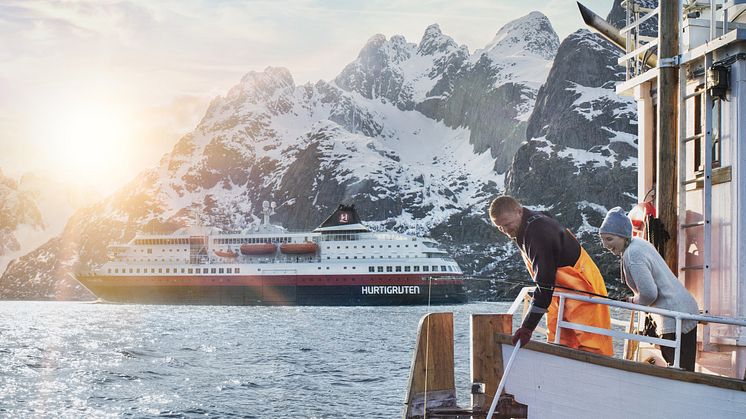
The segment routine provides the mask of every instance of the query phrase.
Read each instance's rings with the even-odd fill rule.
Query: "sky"
[[[105,194],[128,182],[144,169],[156,166],[161,156],[197,125],[212,98],[223,95],[249,71],[260,71],[269,66],[288,67],[297,85],[335,78],[347,64],[353,61],[367,40],[375,34],[402,35],[410,42],[418,43],[428,25],[438,23],[442,32],[473,52],[489,43],[502,26],[537,9],[547,16],[561,39],[583,26],[575,1],[565,0],[365,0],[296,0],[248,1],[226,0],[115,0],[77,1],[5,0],[0,3],[0,172],[17,180],[23,173],[33,172]],[[586,0],[582,3],[606,18],[613,0]]]

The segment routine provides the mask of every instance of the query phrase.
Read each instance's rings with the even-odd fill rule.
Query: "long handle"
[[[500,395],[504,388],[507,381],[507,377],[512,367],[514,361],[518,352],[521,347],[520,339],[516,344],[506,367],[504,371],[500,382],[487,415],[485,419],[491,419],[493,415],[497,405]]]

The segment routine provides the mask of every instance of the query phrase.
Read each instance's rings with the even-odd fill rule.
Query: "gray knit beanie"
[[[621,207],[615,207],[608,211],[599,230],[599,234],[607,233],[625,238],[630,239],[632,234],[632,225],[630,220],[622,209]]]

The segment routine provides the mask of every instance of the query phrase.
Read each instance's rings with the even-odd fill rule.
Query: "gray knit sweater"
[[[622,273],[627,284],[634,293],[633,302],[637,304],[693,314],[699,314],[697,302],[684,286],[673,274],[663,259],[652,245],[647,241],[633,237],[622,255]],[[656,332],[660,335],[667,333],[675,333],[675,318],[652,314],[657,326]],[[697,322],[692,320],[683,320],[682,325],[682,333],[687,333],[696,327]]]

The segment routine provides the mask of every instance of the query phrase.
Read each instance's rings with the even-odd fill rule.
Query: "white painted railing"
[[[555,344],[560,342],[561,328],[577,330],[619,338],[655,344],[675,348],[674,367],[680,368],[681,330],[683,320],[693,320],[703,323],[714,323],[746,327],[746,320],[734,318],[729,318],[686,313],[629,303],[611,299],[559,292],[555,291],[553,295],[559,298],[558,318],[555,333]],[[657,314],[676,319],[676,337],[674,341],[658,338],[601,328],[570,322],[563,320],[564,304],[567,299],[571,299],[586,302],[605,305],[633,311],[638,311]],[[509,309],[507,314],[514,314],[521,303],[526,300],[533,287],[524,287],[520,292]],[[614,324],[627,325],[625,323],[612,318]]]

